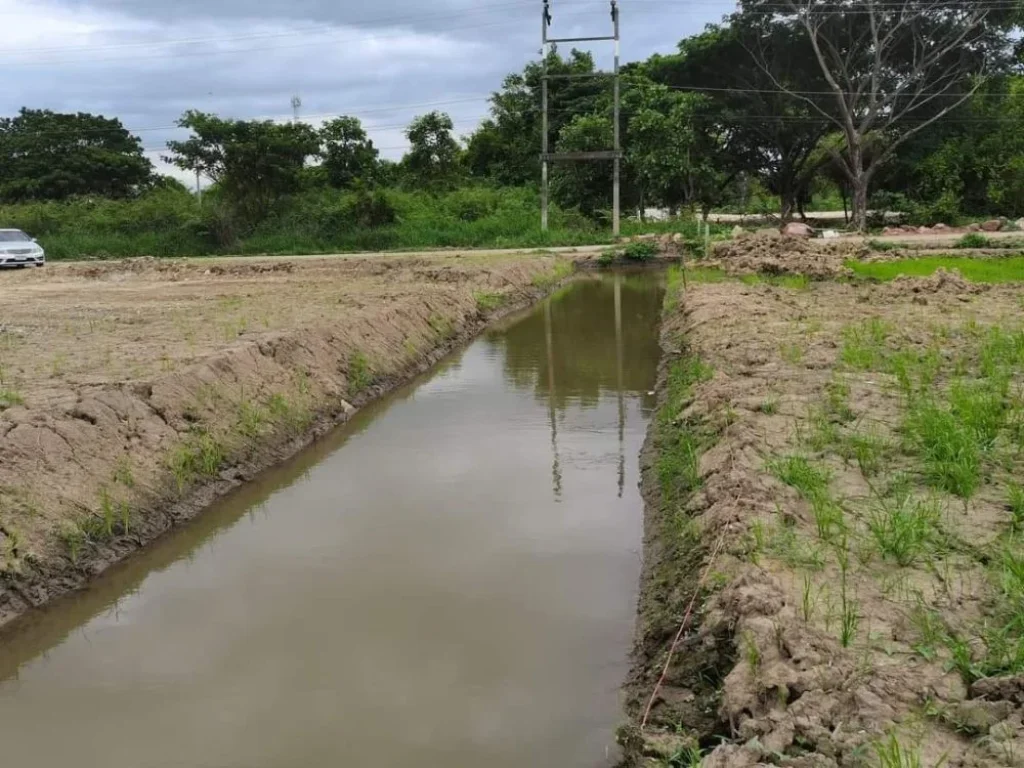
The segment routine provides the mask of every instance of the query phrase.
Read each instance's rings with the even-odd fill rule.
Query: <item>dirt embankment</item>
[[[347,417],[354,409],[420,371],[479,331],[489,318],[532,301],[573,271],[571,256],[519,255],[170,261],[145,259],[106,263],[60,265],[40,271],[4,274],[0,301],[0,624],[83,584],[100,571],[201,510],[218,495],[292,453]]]
[[[643,460],[647,534],[635,669],[628,689],[631,724],[621,732],[630,764],[732,766],[768,763],[783,766],[1021,765],[1024,761],[1024,496],[1024,331],[1018,314],[1024,288],[1002,287],[967,291],[958,281],[937,279],[874,287],[815,282],[803,290],[725,282],[692,286],[666,316],[660,406]],[[673,643],[702,574],[705,578],[686,631]]]

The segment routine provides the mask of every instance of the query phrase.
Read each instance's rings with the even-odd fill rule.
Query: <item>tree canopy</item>
[[[153,178],[153,166],[143,153],[141,141],[126,130],[118,119],[82,113],[69,114],[23,108],[14,118],[0,118],[0,200],[11,202],[30,200],[61,200],[76,196],[89,195],[116,198],[128,197],[147,185]]]

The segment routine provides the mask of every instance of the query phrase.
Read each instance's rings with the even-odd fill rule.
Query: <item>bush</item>
[[[627,244],[623,251],[623,257],[628,260],[640,262],[648,261],[653,258],[660,252],[657,244],[649,241],[636,241]]]

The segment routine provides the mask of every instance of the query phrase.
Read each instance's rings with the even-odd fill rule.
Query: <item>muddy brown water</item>
[[[426,375],[369,408],[294,460],[249,484],[142,555],[102,576],[92,588],[26,620],[0,638],[0,753],[3,765],[123,768],[377,766],[498,767],[607,765],[615,760],[614,729],[622,717],[620,687],[627,673],[640,562],[643,505],[637,488],[639,453],[653,403],[661,283],[658,275],[606,276],[575,283],[527,313],[510,319]]]

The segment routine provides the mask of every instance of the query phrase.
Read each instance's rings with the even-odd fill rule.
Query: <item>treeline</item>
[[[927,223],[978,215],[1024,216],[1024,89],[1017,10],[1010,3],[948,0],[740,0],[733,14],[680,43],[676,53],[629,64],[622,71],[623,208],[641,213],[651,207],[702,213],[717,209],[776,212],[784,219],[799,216],[810,203],[848,207],[853,227],[867,228],[870,210],[899,210]],[[552,169],[553,230],[545,236],[539,231],[538,200],[541,83],[549,75],[550,137],[557,151],[602,150],[612,146],[612,88],[588,53],[554,51],[507,78],[491,99],[491,117],[465,138],[456,137],[450,116],[436,112],[419,117],[405,130],[410,147],[399,163],[382,159],[357,118],[344,116],[319,125],[229,119],[190,110],[178,122],[190,138],[167,143],[166,160],[205,181],[202,201],[177,181],[156,175],[140,141],[116,119],[27,109],[0,122],[0,214],[2,225],[22,227],[40,238],[53,256],[340,250],[463,245],[515,246],[599,239],[610,208],[611,164],[559,164]]]

